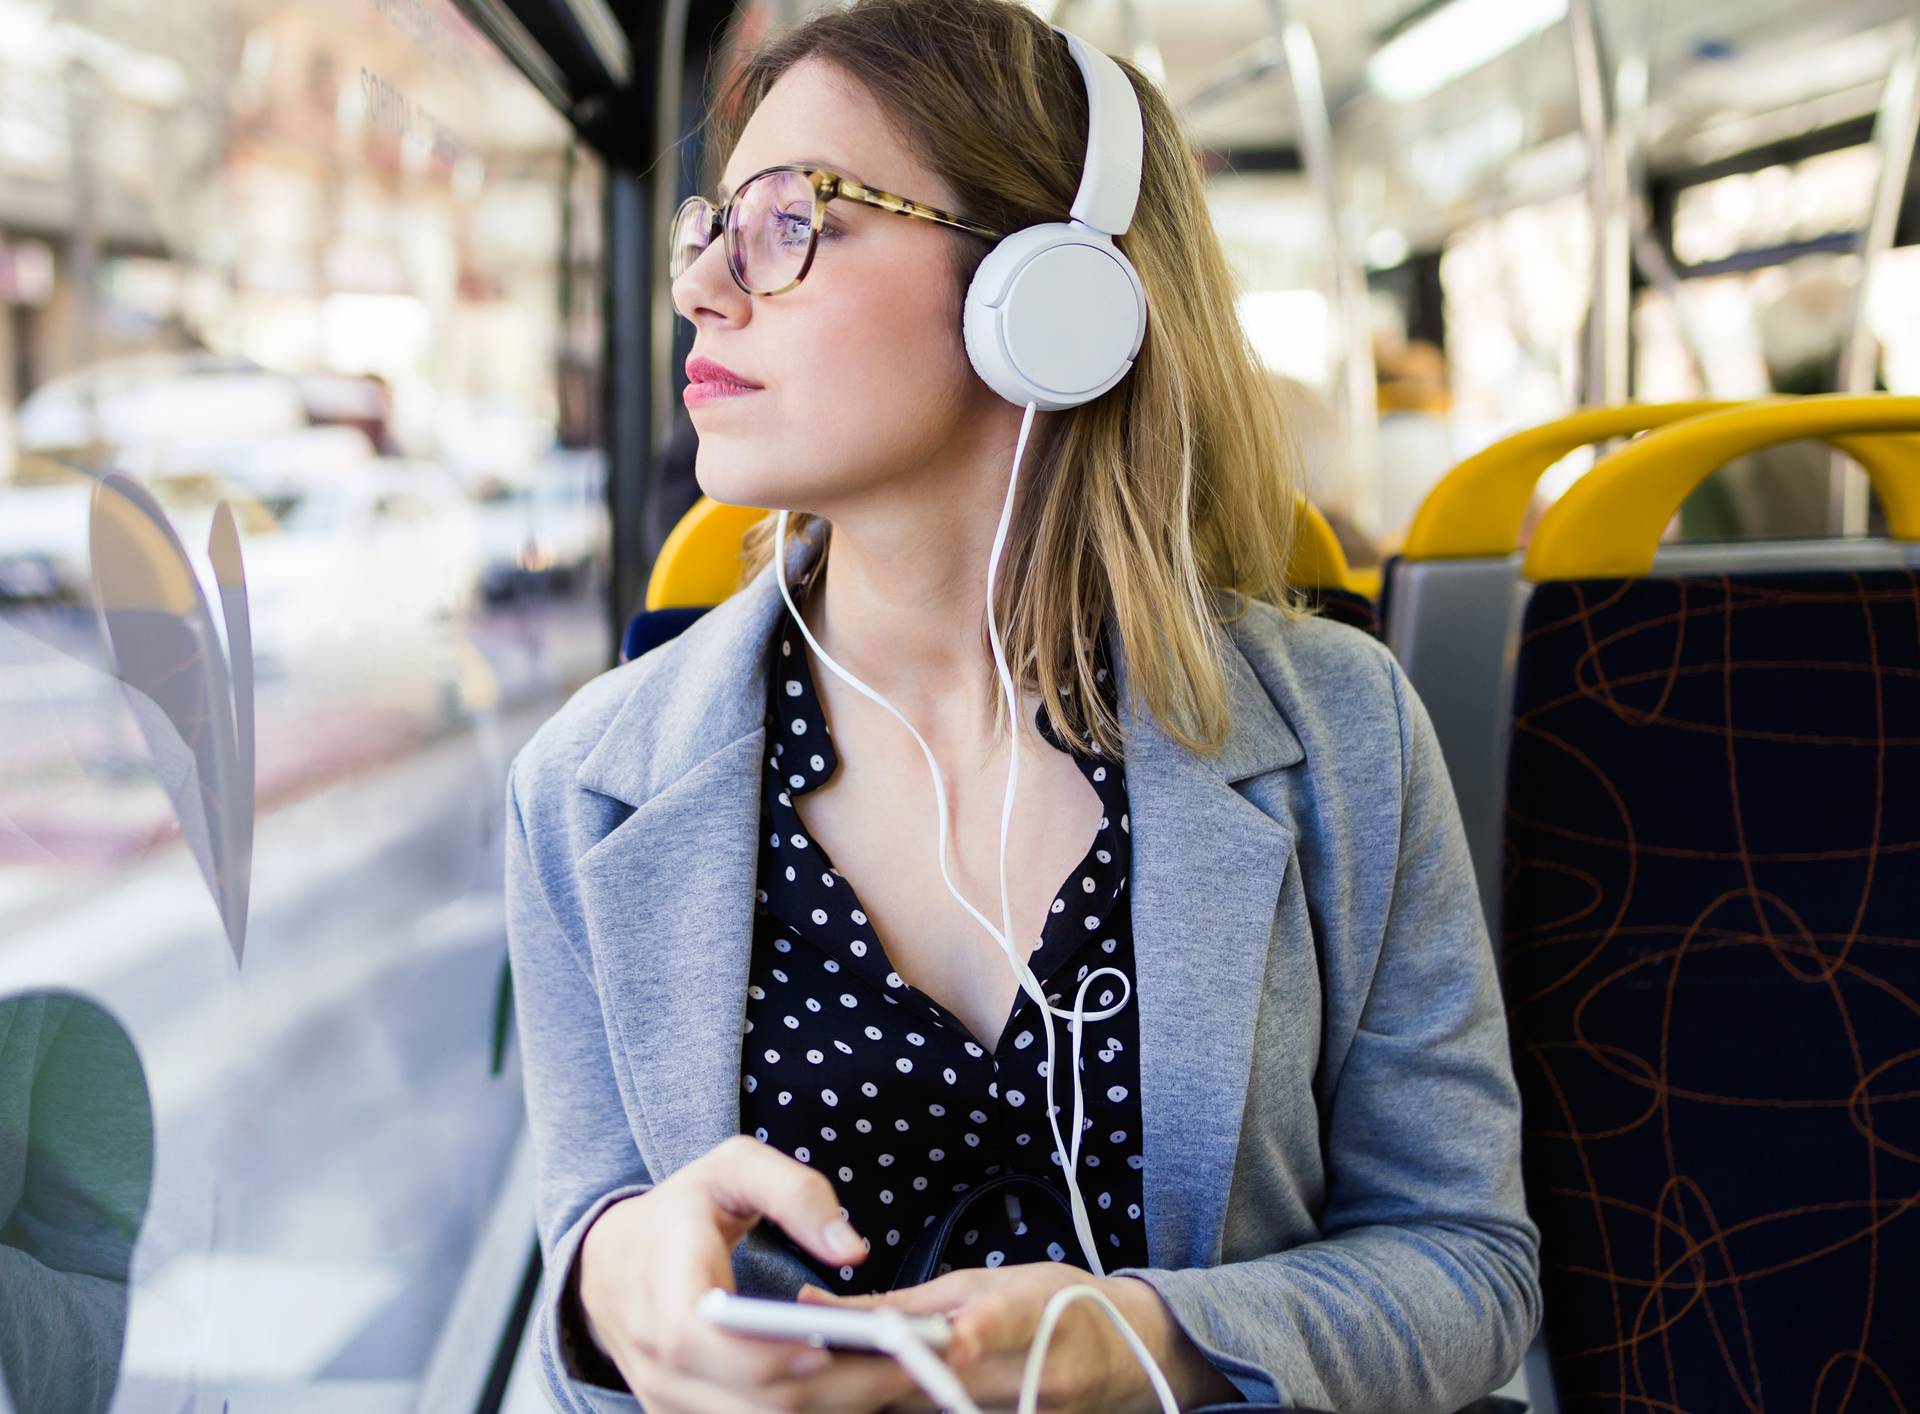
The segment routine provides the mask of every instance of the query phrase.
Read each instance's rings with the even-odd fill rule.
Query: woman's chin
[[[747,459],[734,457],[730,447],[726,456],[709,456],[709,446],[703,443],[696,467],[696,480],[702,491],[709,499],[728,505],[773,509],[774,503],[770,498],[780,495],[777,482],[767,476],[764,465],[752,467],[734,464]]]

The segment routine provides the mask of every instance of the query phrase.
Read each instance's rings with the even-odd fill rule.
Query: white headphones
[[[1089,107],[1088,140],[1082,179],[1067,221],[1028,226],[1004,237],[979,265],[966,294],[963,333],[971,364],[989,387],[1016,405],[1056,411],[1086,403],[1116,385],[1131,368],[1145,335],[1147,306],[1142,284],[1130,261],[1112,240],[1129,229],[1139,196],[1144,150],[1143,121],[1138,99],[1127,76],[1111,58],[1056,25],[1084,78]]]

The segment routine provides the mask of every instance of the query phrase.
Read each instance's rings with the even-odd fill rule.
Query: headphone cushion
[[[1076,406],[1102,394],[1125,376],[1145,337],[1146,301],[1139,277],[1124,254],[1100,233],[1073,223],[1051,223],[1021,229],[1004,238],[983,260],[968,289],[962,330],[971,362],[984,381],[1009,401],[1052,409]]]

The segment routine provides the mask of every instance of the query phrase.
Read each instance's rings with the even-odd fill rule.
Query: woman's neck
[[[805,589],[794,597],[815,639],[839,665],[889,701],[932,742],[937,738],[963,750],[985,750],[992,735],[987,704],[998,691],[997,674],[984,640],[985,577],[992,532],[975,550],[969,537],[953,535],[933,544],[889,545],[881,555],[872,555],[841,526],[835,526]],[[870,706],[834,674],[815,671],[830,710],[838,698],[843,712]]]

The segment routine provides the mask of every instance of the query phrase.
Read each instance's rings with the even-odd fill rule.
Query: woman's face
[[[798,286],[773,296],[748,296],[729,277],[720,238],[712,243],[672,286],[676,310],[697,326],[691,357],[709,358],[761,388],[740,396],[701,399],[688,409],[699,438],[696,478],[706,494],[724,503],[835,514],[836,508],[896,482],[962,463],[1000,421],[993,408],[1012,409],[977,378],[965,354],[950,242],[985,240],[842,198],[828,204],[811,269]],[[752,115],[723,174],[723,194],[763,167],[796,162],[816,163],[872,187],[952,211],[953,193],[904,148],[863,86],[823,60],[802,60],[780,77]]]

